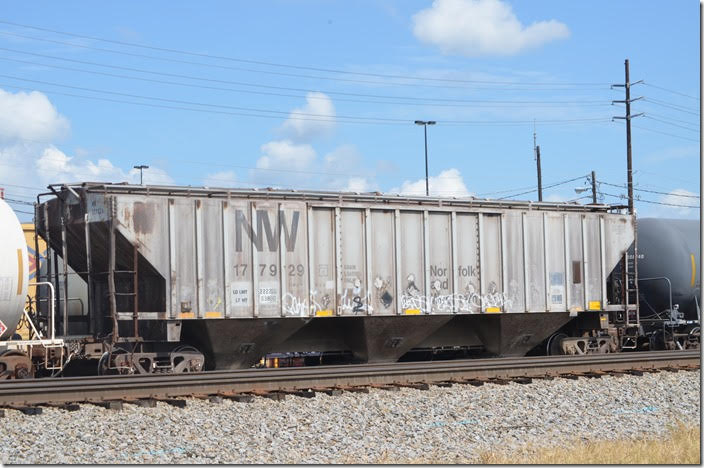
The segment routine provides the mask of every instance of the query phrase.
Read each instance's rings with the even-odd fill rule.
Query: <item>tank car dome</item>
[[[24,234],[20,223],[15,213],[5,201],[0,198],[0,339],[7,339],[12,336],[21,317],[25,304],[29,280],[28,255]]]

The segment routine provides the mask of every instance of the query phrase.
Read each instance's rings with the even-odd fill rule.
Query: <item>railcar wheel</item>
[[[134,370],[130,367],[116,365],[116,357],[119,356],[128,355],[127,351],[120,348],[116,348],[111,352],[104,352],[98,362],[98,375],[124,375],[134,373]],[[117,361],[121,360],[119,357]]]
[[[674,339],[672,334],[673,333],[667,330],[659,329],[653,333],[650,337],[650,350],[657,351],[666,350],[670,350],[675,349]]]
[[[685,349],[699,349],[701,341],[701,331],[700,326],[694,325],[689,327],[687,338],[685,342]]]
[[[204,357],[202,353],[194,347],[190,345],[180,345],[171,352],[172,358],[172,372],[177,373],[202,372],[204,365]]]
[[[0,374],[0,378],[11,379],[28,379],[34,377],[33,366],[31,361],[25,353],[15,350],[6,350],[0,353],[0,366],[2,369],[2,373]]]
[[[546,355],[565,355],[564,351],[562,347],[562,341],[568,337],[566,333],[559,332],[552,335],[548,340],[546,346]]]

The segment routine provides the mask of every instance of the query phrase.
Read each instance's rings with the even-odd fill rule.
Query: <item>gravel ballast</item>
[[[75,463],[348,463],[471,462],[484,450],[511,450],[528,443],[553,445],[582,440],[596,440],[662,435],[674,421],[698,425],[700,417],[700,371],[680,371],[632,376],[544,380],[535,380],[530,384],[436,387],[426,391],[408,388],[392,391],[373,389],[367,394],[346,392],[336,397],[318,393],[313,399],[289,396],[282,402],[257,397],[250,404],[226,400],[219,404],[197,399],[188,399],[186,408],[180,409],[159,401],[156,408],[142,408],[127,403],[121,412],[83,403],[75,413],[45,406],[41,415],[29,416],[7,408],[4,419],[0,419],[1,463]]]

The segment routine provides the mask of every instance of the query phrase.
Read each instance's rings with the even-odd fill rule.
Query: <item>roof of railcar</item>
[[[53,184],[48,187],[56,194],[56,190],[67,191],[84,191],[93,193],[179,197],[197,197],[235,199],[316,201],[388,204],[420,205],[425,206],[506,208],[579,211],[591,212],[595,211],[604,212],[625,209],[624,205],[594,204],[584,205],[573,202],[542,202],[498,199],[488,199],[472,197],[449,197],[413,196],[375,192],[342,192],[265,188],[227,188],[159,185],[136,185],[124,183],[82,182],[65,184]]]

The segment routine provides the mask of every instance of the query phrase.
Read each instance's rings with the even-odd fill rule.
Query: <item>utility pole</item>
[[[534,151],[535,159],[537,163],[537,168],[538,190],[538,200],[542,202],[542,181],[541,172],[540,151],[540,147],[536,143],[536,136],[535,119],[534,121],[534,130],[533,134],[534,146]]]
[[[140,185],[143,185],[143,169],[147,169],[150,167],[146,165],[136,165],[132,168],[139,169],[140,173]]]
[[[619,116],[612,117],[615,119],[625,119],[626,123],[627,151],[627,176],[628,198],[628,209],[630,215],[634,214],[632,170],[632,156],[631,133],[631,119],[643,115],[642,113],[631,115],[630,103],[643,98],[641,97],[630,99],[630,87],[635,84],[641,83],[641,80],[630,84],[629,71],[629,60],[625,59],[625,84],[613,84],[612,87],[625,87],[625,100],[615,100],[611,103],[624,103],[626,107],[626,113],[625,117]]]
[[[538,191],[538,201],[542,201],[542,183],[541,170],[540,149],[540,145],[536,146],[536,155],[537,169]]]
[[[597,200],[596,183],[595,171],[591,171],[591,180],[592,198],[592,202],[593,204],[597,204]]]
[[[429,187],[428,164],[427,129],[427,125],[434,125],[437,123],[434,121],[428,121],[416,120],[414,123],[418,125],[424,125],[425,151],[425,170],[426,176],[425,174],[426,190],[426,196],[429,196]]]

